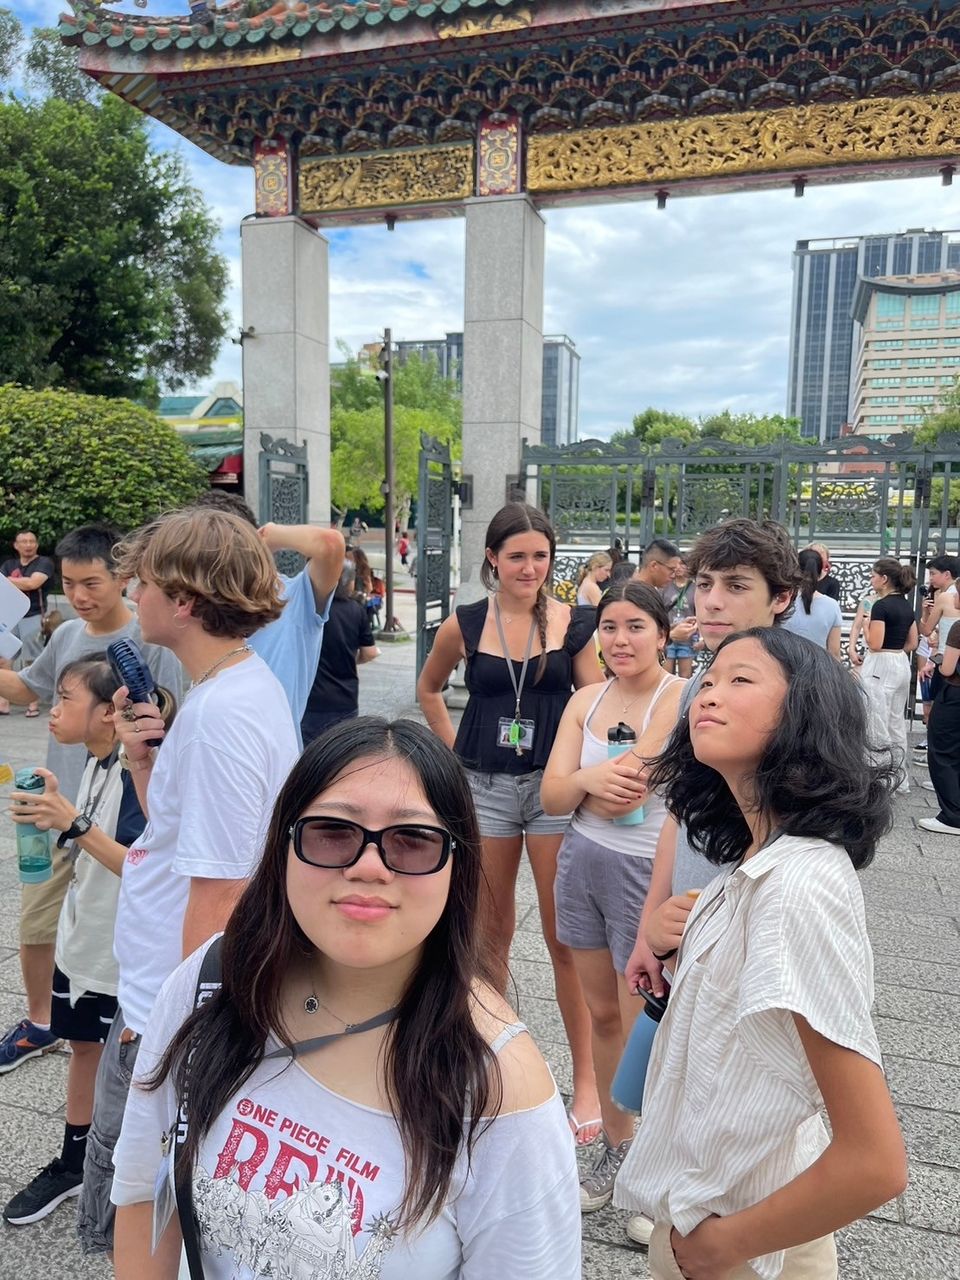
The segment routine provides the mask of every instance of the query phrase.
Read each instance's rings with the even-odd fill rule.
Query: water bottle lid
[[[617,725],[610,728],[607,733],[608,743],[615,744],[629,743],[637,741],[637,735],[634,729],[629,725],[621,721]]]
[[[17,790],[43,790],[45,786],[44,779],[35,772],[35,767],[26,767],[17,771],[14,778],[14,785]]]

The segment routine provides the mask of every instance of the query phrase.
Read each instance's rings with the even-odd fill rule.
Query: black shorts
[[[87,992],[71,1007],[69,996],[70,979],[56,966],[54,970],[51,1033],[59,1038],[83,1042],[98,1043],[105,1042],[118,1007],[117,997],[101,993]]]

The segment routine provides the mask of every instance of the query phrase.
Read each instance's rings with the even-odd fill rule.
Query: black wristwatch
[[[61,833],[56,842],[58,849],[64,849],[69,842],[83,836],[88,833],[93,824],[90,818],[79,814],[68,829]]]

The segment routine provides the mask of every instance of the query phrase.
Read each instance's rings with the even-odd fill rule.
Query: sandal
[[[572,1110],[568,1110],[567,1115],[568,1122],[571,1126],[578,1146],[590,1145],[598,1137],[603,1125],[602,1117],[583,1122],[579,1122]],[[596,1128],[597,1132],[588,1138],[581,1139],[580,1135],[582,1131]]]
[[[34,718],[39,717],[40,713],[39,708],[28,708],[25,713],[25,718]]]

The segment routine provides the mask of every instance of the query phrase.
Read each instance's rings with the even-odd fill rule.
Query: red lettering
[[[279,1131],[282,1133],[290,1130],[293,1126],[293,1122],[289,1117],[284,1117],[280,1125]]]
[[[235,1166],[238,1170],[238,1183],[244,1191],[248,1190],[253,1177],[265,1158],[269,1148],[269,1140],[264,1132],[240,1119],[234,1118],[230,1132],[219,1156],[213,1177],[216,1179],[228,1176]],[[252,1153],[242,1160],[236,1159],[242,1141],[247,1134],[254,1138],[254,1147]]]
[[[274,1127],[277,1117],[277,1112],[266,1108],[260,1105],[256,1105],[254,1109],[253,1118],[263,1124]]]
[[[291,1135],[292,1139],[299,1142],[304,1142],[308,1131],[306,1126],[302,1124],[299,1124]]]
[[[293,1195],[297,1189],[300,1181],[299,1173],[289,1180],[285,1176],[293,1161],[298,1161],[306,1171],[305,1181],[312,1181],[316,1179],[318,1164],[316,1157],[307,1155],[282,1140],[279,1151],[272,1167],[266,1178],[264,1189],[265,1196],[272,1200],[282,1190],[287,1197]]]
[[[359,1175],[372,1181],[376,1180],[380,1170],[379,1166],[373,1165],[368,1161],[365,1161],[362,1167],[359,1171]]]

